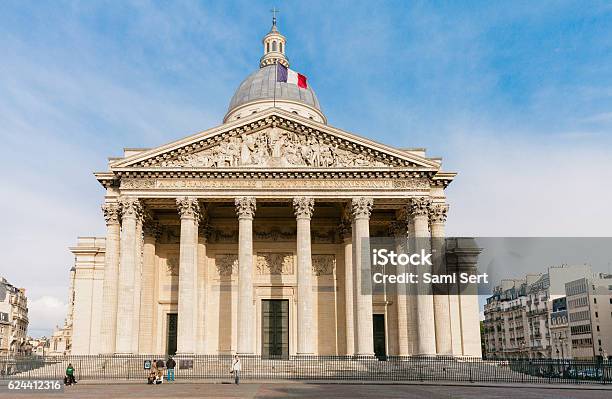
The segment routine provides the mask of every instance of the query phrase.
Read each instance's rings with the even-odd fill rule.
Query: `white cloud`
[[[29,309],[29,317],[30,323],[28,329],[28,334],[34,337],[44,335],[48,336],[52,333],[54,326],[62,326],[66,315],[67,308],[67,304],[55,297],[51,296],[43,296],[35,300],[30,300],[28,305]]]
[[[612,186],[606,183],[604,176],[612,176],[612,164],[606,146],[583,145],[576,143],[572,149],[565,143],[556,143],[560,139],[548,140],[525,139],[518,135],[506,136],[500,133],[498,137],[480,135],[475,132],[458,134],[450,140],[446,151],[445,169],[460,173],[447,190],[451,210],[448,219],[448,235],[471,235],[485,237],[531,237],[602,237],[609,236],[609,222],[612,218],[612,208],[606,205],[612,202]]]

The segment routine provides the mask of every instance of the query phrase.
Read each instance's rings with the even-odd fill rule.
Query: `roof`
[[[240,106],[250,102],[265,99],[273,99],[297,101],[321,111],[320,105],[315,93],[310,85],[305,89],[300,88],[296,85],[283,82],[276,82],[276,65],[270,65],[261,68],[249,75],[240,85],[234,94],[230,102],[228,109],[228,113]]]

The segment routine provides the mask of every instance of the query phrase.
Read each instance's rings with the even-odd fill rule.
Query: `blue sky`
[[[262,37],[270,28],[270,7],[280,7],[279,28],[288,40],[287,51],[292,67],[309,77],[331,125],[398,147],[427,147],[429,156],[443,156],[445,169],[461,173],[447,191],[452,210],[448,222],[448,233],[500,236],[610,236],[612,156],[612,4],[604,2],[540,1],[536,2],[290,2],[286,1],[238,2],[112,2],[10,1],[0,4],[0,124],[2,189],[1,204],[6,213],[0,227],[3,262],[0,272],[16,285],[28,287],[32,312],[32,334],[46,332],[63,317],[71,255],[67,248],[75,243],[77,235],[102,235],[105,229],[99,208],[104,192],[90,173],[105,169],[107,156],[119,155],[123,147],[152,147],[220,124],[232,94],[242,79],[258,67]]]

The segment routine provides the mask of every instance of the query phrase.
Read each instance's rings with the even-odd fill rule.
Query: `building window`
[[[268,41],[266,44],[266,52],[270,52],[270,44]]]
[[[598,312],[595,312],[595,317],[598,318]]]
[[[597,298],[593,298],[594,300],[594,304],[597,304]]]
[[[598,325],[597,324],[596,329],[599,333],[600,330],[600,326]]]
[[[277,51],[277,43],[278,42],[274,41],[272,43],[272,51]]]
[[[281,42],[279,44],[281,54],[283,51],[283,43]]]

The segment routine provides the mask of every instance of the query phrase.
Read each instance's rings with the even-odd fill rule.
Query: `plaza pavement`
[[[355,384],[343,383],[339,384],[299,383],[288,382],[278,383],[243,383],[238,386],[228,383],[195,383],[191,382],[164,384],[156,386],[130,383],[112,383],[97,384],[89,382],[65,388],[64,393],[22,393],[16,394],[0,393],[0,398],[24,399],[29,398],[39,399],[44,398],[56,399],[65,398],[77,398],[81,399],[96,398],[195,398],[315,398],[319,399],[330,398],[338,399],[347,398],[401,398],[410,399],[433,398],[437,399],[460,398],[472,399],[483,398],[553,398],[557,399],[608,398],[612,397],[612,387],[596,386],[581,386],[577,387],[559,386],[531,386],[527,385],[489,386],[445,385],[425,384]]]

